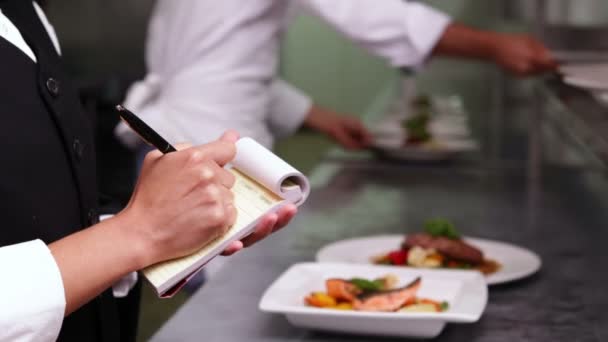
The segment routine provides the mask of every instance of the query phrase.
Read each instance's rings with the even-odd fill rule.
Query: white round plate
[[[494,285],[506,283],[522,279],[534,274],[541,268],[542,262],[539,256],[531,251],[511,244],[489,240],[465,237],[466,241],[481,250],[487,258],[499,262],[502,266],[500,270],[493,274],[486,276],[488,285]],[[327,245],[317,252],[316,257],[317,262],[370,264],[373,257],[399,249],[406,235],[385,235],[344,240]]]
[[[470,139],[459,139],[449,140],[445,139],[436,141],[435,145],[409,146],[403,146],[402,141],[392,138],[377,138],[372,148],[379,154],[388,158],[399,160],[432,161],[445,160],[453,158],[462,153],[475,151],[479,149],[478,143]]]
[[[563,82],[571,86],[580,88],[588,90],[598,91],[604,91],[608,90],[608,77],[588,77],[570,76],[566,76]]]
[[[569,76],[586,77],[595,75],[600,74],[608,74],[608,63],[572,63],[570,64],[566,64],[559,67],[559,71],[562,75]]]
[[[568,84],[572,86],[590,90],[608,90],[608,63],[582,63],[580,64],[570,64],[559,67],[559,71],[564,77],[564,83]]]

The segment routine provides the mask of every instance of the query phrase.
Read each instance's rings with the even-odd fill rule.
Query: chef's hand
[[[494,61],[508,71],[519,76],[529,76],[546,72],[555,71],[558,65],[556,61],[552,58],[550,51],[541,42],[530,36],[521,34],[505,34],[497,33],[494,41],[493,54]]]
[[[313,105],[304,123],[308,127],[327,135],[346,149],[362,149],[368,147],[372,142],[372,137],[361,121],[355,118],[341,115],[329,110]]]
[[[557,66],[548,49],[540,42],[531,36],[520,34],[510,34],[476,29],[459,23],[454,22],[448,25],[433,50],[433,56],[441,56],[476,59],[493,62],[501,66],[505,69],[519,76],[527,76],[556,70]]]

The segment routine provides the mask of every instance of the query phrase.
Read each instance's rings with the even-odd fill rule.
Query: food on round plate
[[[402,245],[400,249],[371,259],[376,264],[429,268],[475,269],[487,275],[497,272],[501,266],[498,262],[485,258],[482,251],[464,241],[452,223],[443,219],[435,219],[425,223],[425,232],[408,235]]]
[[[430,114],[426,111],[420,111],[415,115],[403,121],[403,126],[407,133],[407,138],[405,142],[406,145],[417,144],[422,144],[427,143],[431,141],[432,136],[429,130]]]
[[[429,95],[419,95],[411,101],[411,109],[414,114],[402,122],[402,125],[406,132],[407,139],[404,143],[406,145],[419,145],[429,143],[432,139],[432,135],[429,129],[432,113],[432,101]]]
[[[303,299],[308,306],[320,308],[353,311],[382,312],[445,312],[449,306],[447,302],[441,302],[428,299],[422,299],[415,297],[422,283],[420,277],[404,287],[396,287],[399,281],[395,275],[388,275],[382,278],[371,280],[356,278],[348,280],[335,278],[326,280],[326,292],[314,292]]]

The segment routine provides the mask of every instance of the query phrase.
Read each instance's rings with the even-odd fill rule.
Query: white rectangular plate
[[[260,310],[265,312],[285,314],[289,322],[296,326],[306,328],[354,334],[430,338],[439,336],[446,323],[471,323],[479,320],[487,304],[487,286],[482,274],[475,272],[401,269],[393,267],[366,265],[323,263],[303,263],[294,265],[281,275],[266,291],[260,303]],[[357,277],[371,279],[394,273],[400,280],[400,286],[405,285],[418,277],[422,277],[422,285],[417,296],[450,303],[448,311],[440,313],[387,313],[344,311],[308,307],[304,303],[304,298],[312,292],[325,291],[325,280],[332,278],[340,278],[349,279]]]

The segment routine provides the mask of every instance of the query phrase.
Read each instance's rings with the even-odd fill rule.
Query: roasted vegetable
[[[439,312],[436,307],[435,305],[427,303],[422,303],[418,304],[414,304],[406,306],[398,311],[402,312]]]
[[[334,308],[334,309],[339,310],[350,311],[354,310],[353,306],[351,303],[345,302],[341,302],[343,303],[338,303]]]
[[[337,303],[336,299],[325,293],[319,292],[315,292],[305,298],[305,303],[310,306],[321,308],[327,308],[336,307]]]
[[[390,262],[390,264],[395,265],[406,265],[408,260],[408,255],[409,251],[405,250],[397,250],[399,251],[394,251],[388,254],[388,258]]]

